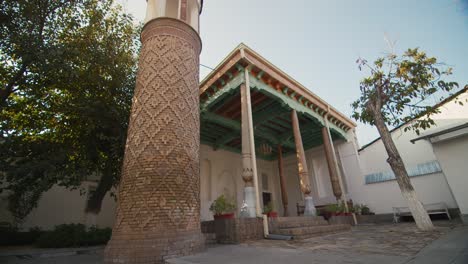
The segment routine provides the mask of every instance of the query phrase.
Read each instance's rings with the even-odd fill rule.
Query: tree
[[[440,112],[436,107],[424,104],[425,100],[441,93],[447,93],[458,87],[457,83],[444,81],[443,78],[452,74],[452,69],[437,62],[436,58],[428,56],[417,48],[409,49],[400,56],[390,54],[378,59],[372,64],[361,58],[357,60],[360,70],[365,69],[370,70],[370,76],[363,79],[360,83],[361,97],[352,104],[353,110],[353,118],[376,127],[380,135],[388,155],[387,161],[395,175],[402,194],[408,205],[418,227],[422,230],[428,231],[433,229],[432,223],[422,204],[419,200],[409,178],[406,168],[391,136],[388,126],[397,126],[408,123],[404,130],[413,130],[418,134],[436,123],[430,118],[432,114]]]
[[[126,137],[128,120],[135,81],[139,28],[135,26],[132,19],[110,0],[101,1],[95,0],[37,0],[33,1],[4,1],[0,8],[2,25],[0,35],[0,74],[0,181],[2,189],[10,192],[10,209],[19,221],[25,217],[36,204],[41,194],[56,184],[72,189],[80,188],[82,182],[94,177],[99,183],[87,203],[87,211],[95,213],[100,211],[102,200],[112,187],[118,184]]]

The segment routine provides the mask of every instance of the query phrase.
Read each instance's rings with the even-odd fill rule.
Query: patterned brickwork
[[[263,239],[263,218],[234,218],[232,219],[215,219],[215,225],[216,239],[218,243],[225,244],[237,244],[252,240],[259,240]]]
[[[166,18],[158,18],[147,23],[141,35],[142,43],[136,87],[132,107],[118,199],[117,214],[112,237],[105,251],[105,263],[162,263],[165,258],[189,254],[202,249],[204,245],[200,229],[199,166],[199,97],[198,93],[199,71],[199,56],[201,48],[201,42],[197,33],[188,25],[178,20]]]

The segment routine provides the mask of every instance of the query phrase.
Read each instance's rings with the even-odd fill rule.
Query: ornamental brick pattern
[[[200,250],[205,246],[200,229],[199,166],[199,94],[198,90],[199,74],[199,56],[201,49],[201,42],[197,33],[188,25],[178,20],[167,18],[159,18],[146,23],[141,36],[142,44],[135,92],[133,100],[121,180],[119,189],[117,214],[112,236],[105,251],[104,263],[163,263],[164,259],[171,257],[190,254]]]

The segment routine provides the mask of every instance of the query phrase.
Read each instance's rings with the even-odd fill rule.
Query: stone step
[[[216,234],[214,233],[203,233],[203,235],[205,239],[205,245],[212,245],[217,243],[216,236]]]
[[[322,220],[326,221],[325,220],[322,216],[290,216],[286,217],[278,217],[274,219],[279,223],[282,222],[299,221],[299,222],[304,221]]]
[[[339,224],[335,225],[321,225],[305,227],[283,228],[278,230],[279,234],[284,235],[290,235],[294,237],[294,239],[302,239],[329,234],[347,231],[351,230],[351,226],[346,224]]]
[[[328,225],[328,223],[326,220],[322,219],[305,219],[301,221],[297,220],[295,221],[279,222],[277,223],[277,227],[281,229],[282,228],[287,228],[304,227],[317,226]]]

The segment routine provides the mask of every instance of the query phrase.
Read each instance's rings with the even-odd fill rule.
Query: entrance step
[[[351,230],[351,226],[347,224],[337,224],[335,225],[318,225],[306,227],[283,228],[280,228],[278,231],[279,234],[284,235],[290,235],[294,237],[294,239],[302,239],[335,233],[349,231]]]
[[[328,225],[328,222],[322,217],[280,217],[276,219],[276,228],[286,228],[305,227],[323,225]]]
[[[203,233],[203,235],[205,239],[205,245],[213,245],[217,243],[216,238],[216,234],[214,233]]]
[[[347,231],[351,230],[351,225],[347,224],[334,224],[330,225],[322,216],[312,217],[308,217],[300,216],[298,217],[281,217],[270,219],[270,229],[273,234],[277,234],[284,235],[293,236],[294,239],[304,239],[312,237],[341,232]]]

